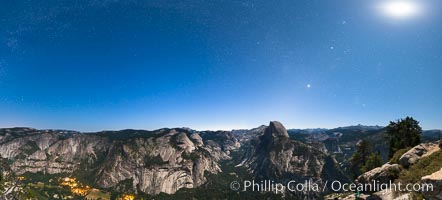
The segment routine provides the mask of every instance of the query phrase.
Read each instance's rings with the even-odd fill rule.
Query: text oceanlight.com
[[[310,180],[300,181],[302,182],[294,181],[290,181],[284,184],[269,180],[256,181],[254,180],[245,180],[243,181],[234,181],[230,183],[230,188],[235,191],[245,191],[258,192],[272,192],[278,194],[283,193],[287,191],[292,192],[339,192],[374,192],[381,191],[388,192],[392,191],[399,192],[414,192],[433,191],[433,185],[424,183],[420,184],[404,184],[399,182],[397,183],[391,181],[387,183],[381,183],[378,181],[374,181],[367,183],[346,183],[339,181],[328,181],[320,183]]]

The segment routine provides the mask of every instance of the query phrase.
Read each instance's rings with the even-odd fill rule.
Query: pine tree
[[[386,129],[388,134],[390,138],[389,146],[390,150],[389,154],[389,158],[391,158],[397,150],[409,147],[413,147],[421,143],[421,138],[422,130],[419,124],[419,122],[415,120],[411,117],[407,117],[404,119],[400,119],[395,122],[391,121],[389,125],[388,125]]]
[[[363,168],[365,165],[371,153],[371,147],[369,142],[365,140],[361,140],[356,146],[356,150],[354,154],[352,156],[350,160],[351,164],[352,170],[355,174],[360,174],[362,171],[363,173]]]
[[[369,171],[375,168],[382,166],[383,162],[380,152],[376,152],[378,153],[372,153],[368,158],[365,164],[362,169],[363,172]]]

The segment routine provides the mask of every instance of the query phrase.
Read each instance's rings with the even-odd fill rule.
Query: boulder
[[[426,198],[424,199],[435,200],[442,200],[442,167],[441,170],[438,171],[430,175],[422,177],[421,181],[423,185],[424,184],[432,185],[432,191],[422,191],[422,195]]]
[[[391,190],[383,190],[378,192],[377,192],[372,195],[372,197],[375,197],[380,200],[402,200],[415,199],[412,197],[412,193],[399,193],[395,191]]]
[[[399,162],[402,166],[407,167],[416,163],[423,157],[424,157],[428,156],[437,151],[440,149],[438,144],[436,143],[424,143],[419,145],[418,145],[408,151],[400,157]]]
[[[398,177],[401,170],[401,166],[397,164],[391,164],[387,163],[380,167],[371,170],[361,175],[357,178],[357,182],[360,183],[370,183],[374,181],[378,181],[381,183],[389,183],[391,179],[392,180],[396,179]]]

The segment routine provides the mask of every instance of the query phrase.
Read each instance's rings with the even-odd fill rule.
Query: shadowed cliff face
[[[267,137],[271,137],[275,139],[280,139],[278,138],[284,139],[288,139],[289,137],[289,136],[286,129],[280,122],[276,121],[271,121],[269,125],[265,130],[264,136],[265,134]]]
[[[323,152],[301,142],[290,140],[285,128],[280,122],[272,121],[260,136],[250,140],[249,148],[246,153],[240,166],[246,166],[254,174],[257,179],[272,180],[277,180],[281,182],[285,182],[293,180],[298,181],[310,180],[320,183],[325,180],[333,179],[346,181],[346,176],[340,170],[335,160]],[[301,194],[314,198],[320,194],[306,194]]]
[[[229,159],[229,152],[223,149],[234,150],[240,146],[235,137],[224,136],[222,141],[215,138],[205,140],[197,132],[193,132],[183,129],[163,129],[155,131],[145,131],[127,130],[116,132],[107,132],[84,134],[76,132],[54,131],[41,131],[33,129],[21,128],[23,129],[0,129],[0,155],[10,161],[11,169],[18,175],[28,172],[35,173],[39,172],[45,174],[83,174],[90,175],[90,179],[101,188],[108,188],[121,189],[119,183],[129,180],[132,184],[132,188],[121,188],[125,190],[144,192],[148,194],[173,193],[182,188],[191,188],[199,186],[206,181],[205,173],[211,174],[221,172],[218,162],[222,159]]]

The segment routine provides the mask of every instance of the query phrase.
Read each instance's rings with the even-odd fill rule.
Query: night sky
[[[199,0],[172,1],[168,0],[28,0],[1,0],[0,5],[0,127],[25,126],[29,127],[67,129],[86,131],[133,128],[138,129],[155,129],[165,127],[190,127],[196,129],[231,129],[256,127],[271,120],[279,120],[288,128],[334,127],[359,124],[372,125],[387,125],[389,121],[410,115],[419,120],[424,129],[442,128],[442,2],[437,0],[392,0],[388,1],[320,0],[203,1]]]

